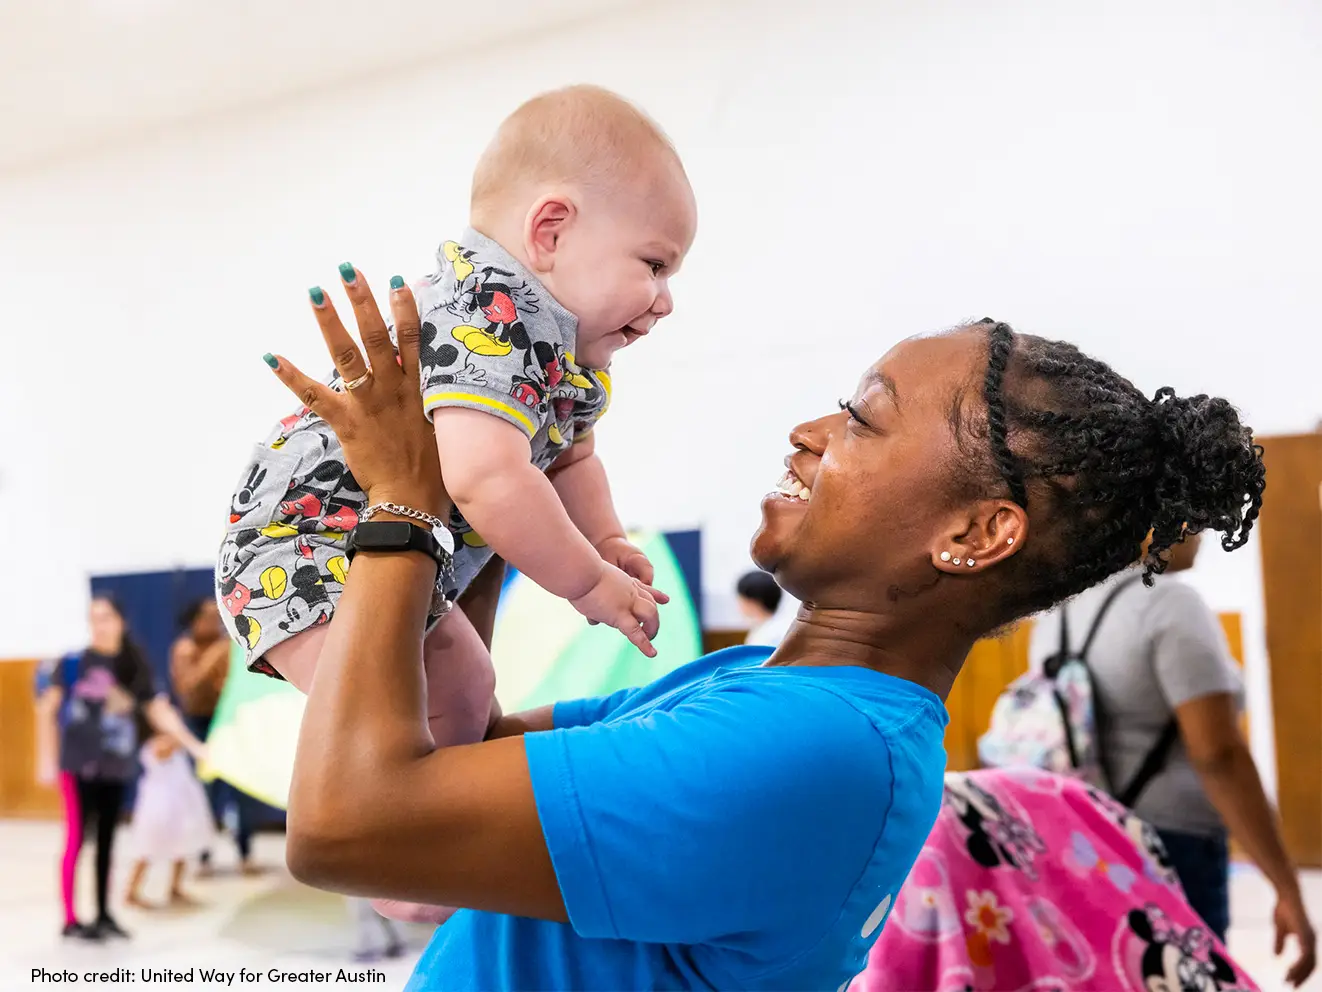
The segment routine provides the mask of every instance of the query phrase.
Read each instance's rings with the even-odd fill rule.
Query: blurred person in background
[[[1228,832],[1234,835],[1276,890],[1275,926],[1278,952],[1288,934],[1296,936],[1301,954],[1288,975],[1292,984],[1300,984],[1315,967],[1316,937],[1302,898],[1298,875],[1287,853],[1274,812],[1240,728],[1244,694],[1241,674],[1231,655],[1219,621],[1195,588],[1172,576],[1192,568],[1202,539],[1196,533],[1170,548],[1167,568],[1150,589],[1136,580],[1136,568],[1116,575],[1038,618],[1032,633],[1030,660],[1036,667],[1059,648],[1060,612],[1067,611],[1070,629],[1087,630],[1108,595],[1116,594],[1087,654],[1102,728],[1100,761],[1111,784],[1130,782],[1153,750],[1164,746],[1164,762],[1133,802],[1134,812],[1158,831],[1190,904],[1222,942],[1230,924]]]
[[[229,672],[231,644],[221,622],[218,607],[213,597],[203,597],[191,604],[180,618],[183,632],[171,648],[170,671],[174,692],[180,703],[190,730],[201,740],[206,740]],[[235,837],[240,859],[240,870],[245,874],[256,874],[261,870],[251,862],[251,842],[255,817],[255,801],[227,782],[217,779],[207,784],[206,789],[215,823],[218,827],[224,824],[226,810],[233,808]],[[207,850],[202,853],[201,876],[211,874],[211,851]]]
[[[376,911],[368,899],[351,897],[347,899],[355,930],[353,960],[360,963],[373,963],[383,959],[400,957],[405,952],[405,945],[396,924]]]
[[[736,587],[740,612],[755,625],[745,638],[745,645],[777,646],[785,636],[798,613],[800,602],[782,591],[769,574],[754,570],[741,577]]]
[[[157,691],[146,658],[128,635],[123,613],[112,598],[103,594],[93,597],[89,610],[90,644],[85,650],[56,668],[38,700],[37,779],[48,786],[62,780],[68,826],[62,865],[65,918],[64,935],[96,939],[128,936],[109,912],[109,877],[114,841],[127,786],[138,773],[137,751],[143,722],[160,733],[170,735],[196,756],[204,750],[165,695]],[[82,926],[74,911],[73,887],[78,855],[88,823],[95,818],[97,826],[96,886],[98,915],[93,926]]]
[[[772,576],[759,570],[744,573],[736,583],[737,602],[740,615],[751,625],[745,643],[763,644],[762,631],[775,615],[783,594]]]

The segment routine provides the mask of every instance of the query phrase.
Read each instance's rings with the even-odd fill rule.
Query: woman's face
[[[934,580],[931,554],[960,508],[955,480],[963,461],[951,421],[957,403],[980,404],[980,384],[986,360],[985,335],[969,330],[903,341],[866,372],[848,404],[852,408],[797,427],[789,437],[795,450],[786,463],[792,475],[788,488],[793,491],[797,481],[811,492],[807,500],[780,490],[762,500],[763,521],[752,542],[752,557],[759,566],[772,572],[786,591],[816,605],[867,610]]]
[[[125,623],[119,613],[111,603],[103,599],[93,599],[89,611],[90,640],[92,648],[107,654],[117,654],[122,644]]]

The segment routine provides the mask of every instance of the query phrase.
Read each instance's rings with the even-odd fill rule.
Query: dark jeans
[[[1224,943],[1230,922],[1229,893],[1229,853],[1226,835],[1205,836],[1167,830],[1158,830],[1189,903],[1216,936]]]
[[[218,778],[204,784],[217,826],[223,826],[225,811],[233,805],[236,815],[236,843],[241,860],[249,859],[254,825],[257,818],[256,801],[229,783]],[[190,730],[201,740],[205,740],[212,720],[211,716],[186,716],[185,720]],[[203,862],[210,861],[210,852],[205,852],[202,857]]]

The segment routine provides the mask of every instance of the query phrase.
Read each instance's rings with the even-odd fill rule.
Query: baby
[[[608,367],[613,353],[648,334],[673,307],[668,282],[690,247],[697,223],[694,197],[676,152],[658,127],[630,103],[601,89],[579,85],[533,98],[504,121],[476,167],[472,188],[470,231],[438,252],[439,271],[416,290],[422,323],[421,364],[422,403],[434,423],[444,487],[452,499],[453,575],[439,577],[424,645],[430,728],[438,747],[482,740],[493,716],[494,677],[488,652],[472,623],[451,605],[495,553],[593,622],[609,624],[639,639],[639,626],[655,622],[651,564],[624,536],[591,432],[611,399]],[[230,633],[244,646],[249,669],[289,681],[306,692],[348,569],[344,542],[368,506],[346,463],[338,439],[325,423],[305,409],[286,417],[256,449],[231,499],[228,527],[217,565],[217,593]],[[361,276],[346,262],[340,274],[350,286]],[[311,290],[314,305],[324,301],[322,289]]]

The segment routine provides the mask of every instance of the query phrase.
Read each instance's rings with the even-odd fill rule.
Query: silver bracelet
[[[454,547],[453,536],[442,520],[434,515],[416,509],[391,502],[383,502],[368,506],[362,513],[360,519],[367,522],[377,514],[383,512],[418,520],[425,523],[432,528],[434,535],[444,550],[453,555]]]

